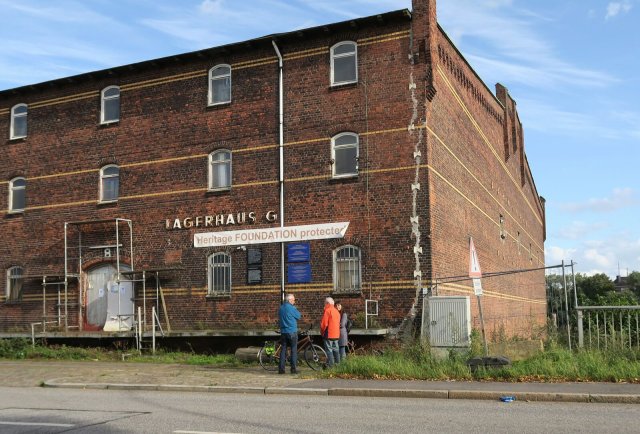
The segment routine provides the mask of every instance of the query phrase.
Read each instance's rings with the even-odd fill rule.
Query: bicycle
[[[312,337],[308,334],[312,326],[298,334],[303,338],[298,340],[298,355],[302,352],[304,360],[309,367],[314,370],[321,370],[325,368],[327,364],[327,355],[324,349],[320,346],[314,343]],[[260,365],[266,370],[271,371],[275,371],[279,369],[282,345],[277,341],[271,341],[265,342],[258,355]]]

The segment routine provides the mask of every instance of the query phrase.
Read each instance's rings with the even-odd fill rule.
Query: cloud
[[[606,20],[613,18],[620,14],[629,12],[632,8],[632,4],[627,0],[619,2],[611,2],[607,5],[605,19]]]
[[[589,223],[582,221],[574,221],[568,225],[556,231],[555,236],[558,238],[572,240],[583,239],[586,235],[592,234],[610,226],[606,223],[602,222]]]
[[[632,113],[628,113],[628,118],[618,116],[613,112],[607,110],[604,114],[579,112],[561,109],[542,101],[524,98],[518,98],[518,110],[521,118],[525,120],[526,129],[539,131],[556,136],[562,135],[564,136],[606,139],[610,141],[632,137],[636,134],[640,134],[640,127],[634,122]],[[620,123],[625,124],[622,126],[616,125]]]
[[[564,260],[568,264],[572,259],[576,263],[575,268],[576,272],[588,274],[604,273],[613,278],[618,274],[618,268],[624,274],[628,271],[640,271],[640,239],[635,239],[627,233],[618,233],[601,240],[587,240],[570,247],[564,247],[557,245],[549,245],[545,247],[545,257],[547,266],[558,265]]]
[[[630,188],[618,188],[613,190],[611,196],[603,198],[591,198],[584,202],[577,202],[561,204],[559,207],[563,210],[569,212],[598,212],[603,213],[615,211],[619,209],[638,205],[640,202],[634,190]]]
[[[491,77],[497,77],[532,87],[560,88],[567,86],[595,87],[600,88],[617,82],[616,78],[603,72],[586,68],[582,65],[573,65],[554,52],[554,42],[542,37],[538,27],[541,22],[552,22],[553,18],[542,16],[520,8],[510,1],[482,1],[452,0],[438,3],[440,22],[445,23],[445,30],[457,46],[462,49],[466,57],[483,77],[492,81]],[[492,53],[490,57],[484,53]]]

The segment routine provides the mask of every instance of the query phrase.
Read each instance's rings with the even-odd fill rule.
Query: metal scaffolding
[[[121,230],[120,225],[123,223],[127,225],[129,229],[129,251],[130,269],[134,270],[133,232],[131,219],[116,218],[114,219],[106,219],[65,222],[64,227],[64,314],[64,323],[65,331],[69,330],[68,317],[68,293],[69,283],[71,279],[77,279],[79,293],[78,306],[78,317],[79,325],[82,325],[82,313],[83,305],[81,285],[82,280],[83,254],[84,250],[101,248],[102,249],[108,249],[115,248],[116,254],[116,282],[118,287],[122,279],[121,244],[120,235]],[[115,224],[115,244],[108,244],[95,246],[83,245],[83,228],[92,225],[106,224],[111,223]],[[78,242],[77,246],[70,245],[70,236],[71,228],[76,228],[78,236]],[[77,256],[70,256],[70,251],[77,251]],[[120,320],[121,313],[119,310],[118,315]]]

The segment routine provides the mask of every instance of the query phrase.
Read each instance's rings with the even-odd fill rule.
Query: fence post
[[[580,348],[584,348],[584,342],[583,319],[583,311],[578,308],[578,304],[577,289],[575,279],[574,262],[575,261],[571,260],[572,284],[573,284],[574,300],[575,308],[577,312],[577,316],[578,346]]]

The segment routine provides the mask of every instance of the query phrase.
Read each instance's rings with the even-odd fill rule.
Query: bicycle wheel
[[[304,355],[305,361],[310,368],[314,370],[320,370],[324,369],[327,365],[327,355],[324,349],[318,345],[314,344],[313,345],[305,349]]]
[[[279,347],[274,343],[266,343],[260,350],[258,355],[259,363],[265,370],[270,371],[277,371],[279,368],[279,363],[280,359],[278,351]]]

